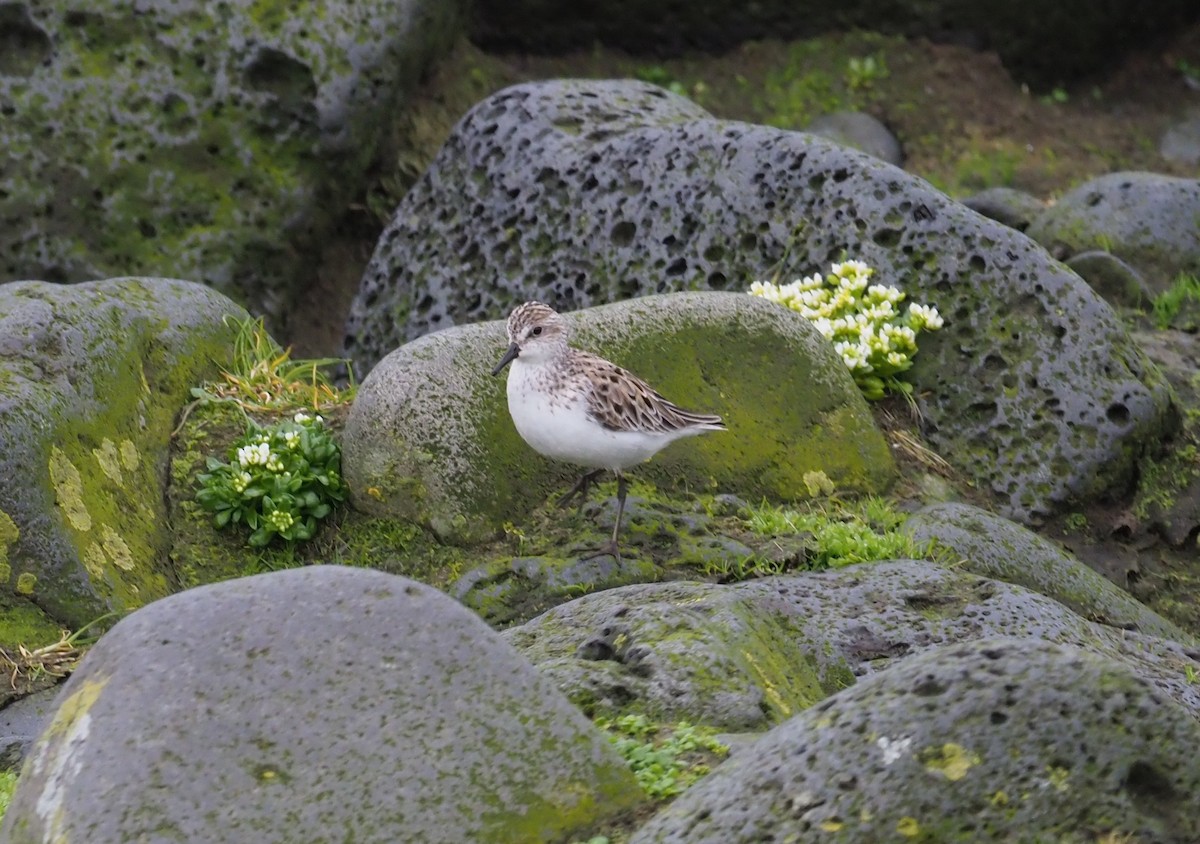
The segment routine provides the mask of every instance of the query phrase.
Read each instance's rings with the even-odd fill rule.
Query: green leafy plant
[[[848,59],[845,76],[846,85],[852,91],[859,91],[870,89],[876,81],[887,79],[889,72],[882,57],[872,55],[863,57],[852,57]]]
[[[860,389],[868,399],[879,400],[890,391],[910,395],[912,387],[897,376],[910,368],[917,349],[917,335],[923,331],[937,331],[944,321],[935,307],[912,303],[902,315],[897,307],[906,295],[892,286],[869,283],[874,270],[860,260],[832,264],[829,274],[822,276],[820,272],[782,286],[773,281],[754,281],[749,292],[797,311],[814,323],[821,334],[831,341],[851,372]]]
[[[836,502],[796,509],[765,505],[752,509],[746,520],[748,528],[755,533],[771,536],[806,534],[812,537],[811,551],[806,561],[806,567],[813,570],[841,567],[857,563],[898,558],[927,559],[933,550],[930,543],[919,542],[900,530],[906,517],[895,510],[889,502],[879,497],[869,497],[853,504]]]
[[[678,795],[711,770],[709,762],[713,757],[723,757],[728,753],[729,747],[717,741],[711,729],[680,721],[672,727],[655,723],[644,715],[628,714],[612,719],[601,717],[595,718],[595,724],[610,733],[610,740],[625,759],[645,792],[654,799],[665,799]]]
[[[198,476],[199,489],[195,498],[203,507],[214,512],[214,523],[219,528],[242,524],[251,531],[248,542],[252,547],[263,547],[277,537],[290,543],[308,540],[314,535],[318,521],[329,514],[335,504],[344,500],[346,491],[340,473],[340,449],[320,417],[300,412],[291,419],[265,429],[251,421],[245,434],[230,447],[228,463],[210,457],[207,462],[208,471]]]
[[[1170,327],[1185,308],[1193,308],[1200,305],[1200,277],[1187,274],[1179,274],[1169,288],[1153,300],[1153,314],[1157,328],[1164,329]]]

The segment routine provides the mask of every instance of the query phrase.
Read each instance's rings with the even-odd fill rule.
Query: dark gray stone
[[[370,570],[318,565],[195,588],[150,605],[123,620],[93,648],[65,688],[54,719],[36,743],[0,829],[0,838],[11,844],[66,840],[102,844],[173,840],[218,844],[321,842],[535,842],[556,840],[643,800],[628,768],[603,736],[537,672],[472,613],[430,586]]]
[[[688,719],[731,729],[758,729],[783,719],[862,677],[883,671],[906,672],[907,661],[940,646],[993,637],[1017,637],[1081,647],[1122,664],[1200,717],[1200,687],[1188,681],[1184,666],[1200,667],[1179,642],[1091,623],[1054,600],[1024,588],[921,560],[867,563],[822,573],[765,578],[731,585],[676,583],[627,586],[580,597],[503,634],[579,706],[597,712],[650,711],[668,720]]]
[[[1045,209],[1045,204],[1035,196],[1022,191],[1006,187],[992,187],[963,200],[963,204],[983,215],[1018,231],[1025,232],[1033,219]]]
[[[1031,224],[1028,234],[1062,260],[1093,249],[1102,249],[1120,258],[1136,270],[1155,294],[1164,292],[1181,272],[1200,274],[1200,180],[1179,178],[1144,172],[1120,172],[1103,175],[1088,181],[1069,192],[1048,208]]]
[[[963,569],[979,575],[1020,585],[1057,600],[1084,618],[1116,628],[1134,630],[1186,644],[1194,644],[1194,638],[1142,604],[1129,594],[1050,541],[1017,524],[976,507],[958,503],[942,503],[926,507],[911,516],[904,529],[920,542],[934,541],[963,562]]]
[[[1066,262],[1069,267],[1087,281],[1089,285],[1113,305],[1134,308],[1145,307],[1153,300],[1154,294],[1140,273],[1120,258],[1104,250],[1091,250],[1069,257]]]
[[[1200,815],[1195,810],[1195,796],[1200,790],[1200,727],[1194,715],[1143,682],[1124,665],[1078,648],[1034,640],[989,639],[930,651],[837,694],[773,730],[685,793],[635,834],[630,844],[748,844],[765,841],[820,842],[832,840],[857,844],[907,840],[992,842],[1101,840],[1105,836],[1164,844],[1190,844],[1200,839]]]
[[[362,0],[292,6],[233,0],[216,5],[200,0],[102,0],[81,5],[68,0],[0,4],[0,178],[4,199],[0,209],[0,281],[34,278],[66,283],[126,274],[184,277],[209,284],[279,322],[316,280],[321,256],[349,202],[363,194],[369,168],[389,151],[389,115],[398,108],[430,62],[455,42],[463,16],[464,0]]]
[[[1187,166],[1195,166],[1200,164],[1200,114],[1193,114],[1167,128],[1160,139],[1159,148],[1160,154],[1166,161]]]
[[[202,285],[166,279],[120,279],[71,285],[24,281],[0,285],[0,476],[11,479],[0,490],[0,594],[34,605],[61,625],[75,630],[111,610],[129,610],[168,593],[173,575],[167,558],[173,540],[164,500],[170,435],[194,385],[217,376],[217,363],[227,361],[244,311],[226,297]]]
[[[866,153],[886,162],[898,166],[903,165],[904,155],[900,142],[883,123],[869,114],[843,111],[821,116],[812,121],[804,130]]]
[[[407,195],[378,244],[348,321],[348,349],[359,367],[367,369],[403,340],[444,326],[502,317],[517,302],[537,297],[565,310],[672,289],[707,287],[746,290],[753,279],[768,278],[788,255],[783,277],[821,270],[845,253],[875,267],[878,281],[899,285],[914,301],[936,305],[948,320],[944,330],[924,338],[911,376],[934,448],[1001,500],[1006,514],[1033,521],[1061,503],[1128,485],[1141,444],[1162,436],[1169,394],[1106,303],[1075,275],[1024,236],[963,207],[902,170],[809,134],[714,120],[695,104],[653,86],[631,81],[555,81],[510,87],[480,103],[460,122],[428,171]]]

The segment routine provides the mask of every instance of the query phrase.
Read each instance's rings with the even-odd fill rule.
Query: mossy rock
[[[322,3],[236,0],[216,6],[194,0],[145,0],[136,5],[107,0],[81,6],[69,0],[0,5],[0,146],[5,152],[3,205],[0,209],[0,279],[41,278],[65,283],[126,274],[168,274],[202,281],[270,316],[281,317],[316,280],[323,246],[331,240],[349,202],[365,193],[370,167],[389,154],[388,120],[428,67],[462,32],[463,0],[362,0],[329,8]]]
[[[886,488],[896,473],[890,451],[842,360],[805,318],[780,306],[742,294],[709,292],[646,297],[568,315],[579,343],[641,375],[665,396],[689,408],[721,414],[730,429],[677,443],[632,472],[666,488],[715,489],[748,497],[790,500],[807,496],[806,473],[824,472],[836,489],[847,492],[877,492]],[[361,385],[345,429],[343,466],[355,506],[374,515],[403,518],[428,526],[447,541],[470,542],[490,537],[506,522],[518,523],[555,491],[564,491],[576,470],[540,457],[520,439],[508,414],[504,380],[489,374],[507,345],[502,321],[435,332],[400,348],[381,362]]]
[[[176,416],[189,399],[191,386],[216,375],[218,362],[228,360],[243,310],[224,296],[196,283],[161,279],[120,279],[67,286],[36,282],[16,282],[0,286],[0,474],[11,480],[0,489],[0,585],[10,603],[31,602],[55,624],[76,628],[111,610],[124,611],[168,594],[173,580],[167,557],[173,540],[164,500],[168,446]]]
[[[521,844],[570,840],[570,834],[640,805],[645,799],[631,772],[604,736],[520,655],[472,613],[429,586],[379,572],[335,566],[316,566],[191,589],[145,607],[124,619],[97,644],[63,689],[58,709],[34,745],[0,831],[8,844],[54,841],[111,844],[168,838],[226,844],[336,841]]]

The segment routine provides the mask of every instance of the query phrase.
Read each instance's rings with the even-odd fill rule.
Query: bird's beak
[[[497,375],[510,363],[519,356],[520,350],[519,346],[516,342],[512,342],[509,346],[497,365],[492,371],[493,376]]]

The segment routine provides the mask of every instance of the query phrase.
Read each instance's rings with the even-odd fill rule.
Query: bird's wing
[[[723,430],[724,426],[719,416],[695,413],[682,409],[662,396],[641,379],[624,369],[596,356],[581,352],[584,357],[578,361],[589,371],[591,387],[587,399],[587,413],[606,428],[612,430],[630,430],[651,433],[668,433],[692,427],[716,430]]]

